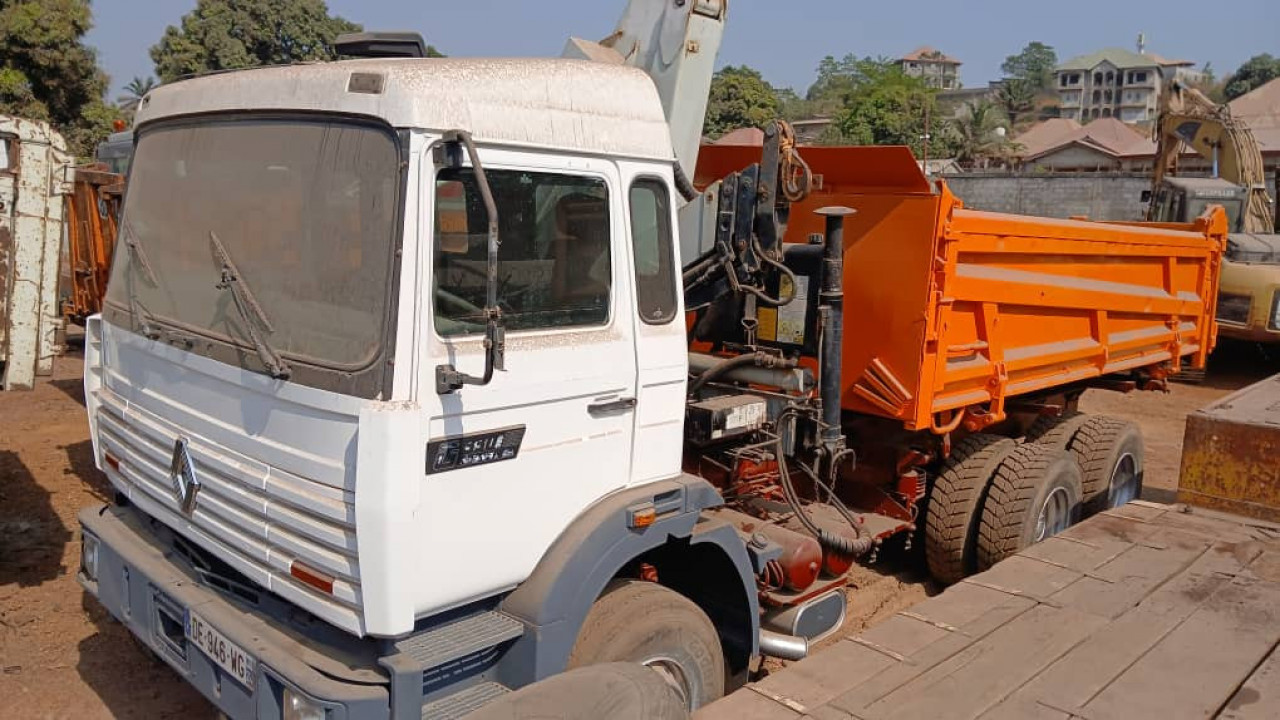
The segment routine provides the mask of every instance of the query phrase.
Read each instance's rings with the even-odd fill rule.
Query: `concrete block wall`
[[[1031,175],[978,172],[943,176],[949,187],[970,208],[998,212],[1060,218],[1083,216],[1100,220],[1142,220],[1146,210],[1141,194],[1150,188],[1150,176],[1138,173],[1068,173],[1048,175]],[[1268,173],[1269,190],[1273,199],[1277,198],[1276,173]]]
[[[970,208],[989,211],[1058,218],[1081,216],[1102,220],[1142,220],[1145,210],[1141,194],[1151,186],[1149,177],[1136,174],[1092,174],[1022,175],[973,173],[953,175],[944,178],[951,189]]]

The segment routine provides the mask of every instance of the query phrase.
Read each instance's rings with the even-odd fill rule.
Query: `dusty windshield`
[[[1210,205],[1222,205],[1227,215],[1228,227],[1230,232],[1241,232],[1240,218],[1241,214],[1241,203],[1237,200],[1227,200],[1215,198],[1213,199],[1191,199],[1188,203],[1187,221],[1193,221],[1205,212]]]
[[[201,333],[250,349],[254,347],[246,322],[222,279],[213,237],[217,236],[269,321],[270,331],[261,334],[274,350],[297,361],[333,368],[364,368],[379,354],[388,299],[388,282],[394,242],[399,159],[394,136],[382,128],[340,120],[239,118],[165,125],[142,131],[134,158],[122,223],[122,234],[142,247],[150,272],[130,253],[118,254],[109,286],[108,301],[123,312],[144,312],[151,321]]]

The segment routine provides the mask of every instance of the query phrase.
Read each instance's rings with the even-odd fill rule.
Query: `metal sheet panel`
[[[58,308],[58,276],[63,227],[63,196],[68,190],[66,174],[71,161],[64,140],[45,123],[0,116],[0,137],[12,138],[7,147],[9,160],[5,176],[8,192],[0,226],[2,285],[7,288],[0,303],[0,319],[4,319],[3,374],[1,386],[4,390],[32,388],[36,376],[51,374],[57,334],[61,324]]]
[[[1188,416],[1184,442],[1178,497],[1180,502],[1224,511],[1270,522],[1280,522],[1280,375],[1276,375],[1216,402]]]

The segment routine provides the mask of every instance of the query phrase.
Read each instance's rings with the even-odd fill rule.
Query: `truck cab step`
[[[430,703],[423,706],[421,717],[425,720],[451,720],[462,717],[477,710],[484,705],[509,692],[509,688],[496,682],[484,682],[467,688],[461,691]]]
[[[488,611],[462,619],[422,633],[396,643],[396,649],[426,670],[440,666],[520,637],[524,632],[524,624],[502,612]]]

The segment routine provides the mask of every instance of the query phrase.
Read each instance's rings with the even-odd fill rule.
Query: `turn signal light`
[[[647,528],[655,522],[656,518],[656,510],[653,506],[635,511],[632,515],[631,520],[631,527],[637,529]]]
[[[310,567],[296,560],[291,563],[290,570],[291,575],[302,582],[323,592],[332,595],[333,591],[334,580],[332,576]]]

